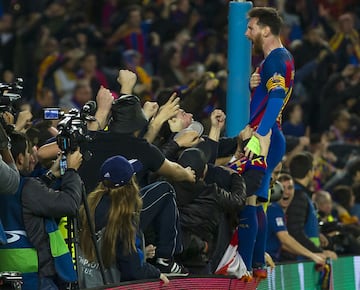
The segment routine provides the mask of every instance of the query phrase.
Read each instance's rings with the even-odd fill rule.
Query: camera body
[[[272,185],[270,189],[271,194],[270,199],[271,202],[276,202],[280,200],[283,194],[284,190],[283,186],[282,186],[281,182],[280,182],[276,180]]]
[[[14,128],[12,125],[8,125],[4,118],[3,114],[6,112],[12,113],[10,114],[15,115],[17,109],[13,108],[17,106],[17,101],[21,99],[21,93],[23,88],[22,85],[23,81],[21,78],[17,78],[15,82],[11,83],[0,83],[0,123],[5,130],[7,135],[8,134],[12,132]]]
[[[0,83],[0,112],[3,112],[8,111],[12,113],[13,109],[12,106],[14,102],[20,99],[21,99],[21,93],[23,89],[23,79],[21,78],[17,78],[15,82],[11,83]]]
[[[67,167],[66,160],[66,155],[75,151],[83,143],[88,142],[92,140],[89,134],[87,127],[87,121],[95,121],[96,119],[93,115],[96,111],[96,101],[88,101],[80,110],[73,108],[67,114],[59,108],[54,107],[50,108],[43,108],[43,115],[44,119],[49,120],[60,120],[57,125],[58,132],[59,132],[56,138],[58,145],[62,153],[62,157],[60,161],[60,171],[62,176],[64,174]]]
[[[72,109],[66,114],[56,108],[45,109],[43,113],[50,112],[49,114],[52,118],[56,116],[62,116],[57,126],[59,133],[57,136],[57,143],[63,154],[74,152],[83,142],[87,142],[91,140],[91,138],[88,133],[87,126],[87,121],[93,121],[96,119],[90,114],[93,110],[93,107],[97,105],[94,101],[93,103],[88,102],[80,110],[76,109]]]

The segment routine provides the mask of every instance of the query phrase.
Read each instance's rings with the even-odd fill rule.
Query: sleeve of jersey
[[[270,129],[274,124],[278,116],[283,104],[285,97],[285,77],[284,64],[274,62],[269,68],[267,66],[267,70],[266,74],[270,76],[266,84],[267,89],[269,97],[267,105],[262,119],[257,130],[260,135],[264,136],[268,133]],[[276,66],[278,67],[276,70]]]

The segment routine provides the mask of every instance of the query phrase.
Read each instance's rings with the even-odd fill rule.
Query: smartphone
[[[62,112],[60,108],[44,108],[43,111],[43,118],[46,120],[58,120],[62,116]]]
[[[59,167],[60,165],[60,174],[61,176],[64,175],[67,168],[67,159],[65,155],[61,155],[63,156],[61,157]]]

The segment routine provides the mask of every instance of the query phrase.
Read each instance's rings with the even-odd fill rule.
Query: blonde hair
[[[105,267],[109,267],[113,263],[116,256],[116,248],[117,240],[121,239],[124,246],[123,248],[124,254],[128,254],[136,250],[135,241],[137,228],[138,228],[140,212],[142,207],[142,201],[139,195],[139,188],[137,184],[135,176],[133,176],[129,183],[120,187],[111,187],[107,186],[106,182],[100,182],[93,192],[90,193],[87,198],[92,224],[94,226],[95,209],[105,194],[110,195],[111,203],[108,213],[103,213],[108,215],[108,219],[104,233],[101,254]],[[80,247],[85,257],[90,261],[96,261],[95,247],[91,241],[89,225],[83,205],[80,209],[81,230],[80,233]]]

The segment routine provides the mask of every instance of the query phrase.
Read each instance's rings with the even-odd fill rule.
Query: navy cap
[[[142,164],[139,160],[135,159],[128,160],[122,156],[118,155],[108,158],[102,165],[100,171],[100,180],[102,181],[107,180],[112,182],[116,186],[122,186],[128,183],[131,179],[134,174],[138,172],[143,168]]]

